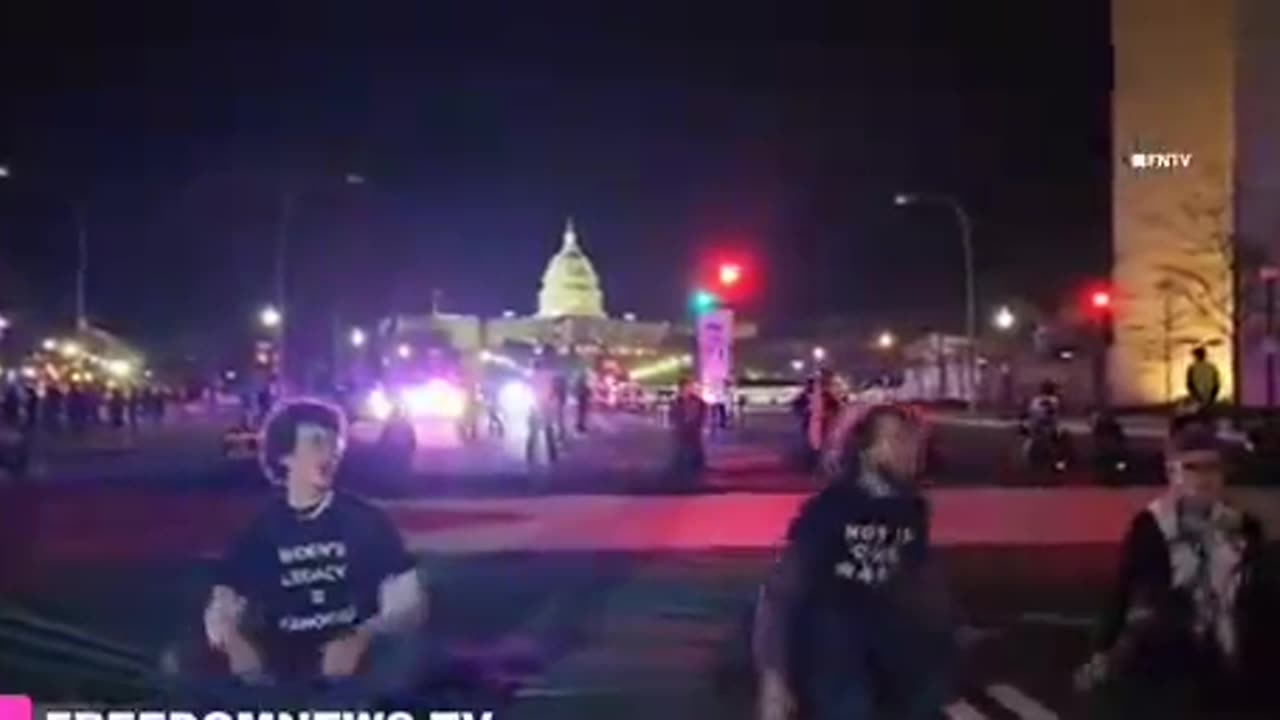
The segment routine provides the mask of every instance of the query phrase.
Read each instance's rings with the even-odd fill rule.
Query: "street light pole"
[[[286,359],[287,331],[287,319],[290,315],[287,301],[286,268],[290,226],[296,203],[296,194],[290,190],[285,190],[281,196],[280,212],[278,220],[274,273],[275,308],[280,314],[282,318],[277,334],[277,346],[276,351],[277,371],[281,385],[287,385]]]
[[[75,323],[77,330],[84,331],[88,326],[86,290],[89,254],[88,247],[88,227],[87,212],[83,202],[78,201],[71,207],[77,236],[77,257],[74,281]],[[10,180],[13,176],[11,169],[8,165],[0,164],[0,180]]]
[[[75,279],[75,302],[76,324],[77,330],[84,331],[88,326],[86,292],[88,264],[88,229],[86,213],[82,205],[77,205],[74,211],[77,236],[77,263]]]
[[[1265,297],[1264,333],[1265,393],[1266,408],[1270,411],[1274,408],[1276,397],[1276,380],[1275,376],[1277,344],[1275,336],[1276,294],[1277,280],[1280,280],[1280,269],[1272,266],[1264,266],[1259,274],[1264,283]]]
[[[924,195],[903,193],[895,196],[895,203],[900,206],[925,202],[946,205],[951,209],[959,227],[964,258],[966,316],[965,321],[966,341],[967,345],[964,364],[965,388],[968,394],[967,403],[970,412],[976,411],[976,391],[975,384],[977,325],[977,308],[975,266],[972,239],[972,225],[970,217],[963,205],[956,197],[947,195]]]
[[[967,341],[966,364],[966,382],[969,396],[968,401],[970,411],[976,410],[976,343],[977,335],[976,304],[976,290],[971,221],[963,206],[954,198],[947,198],[955,214],[961,229],[961,236],[964,252],[966,295],[966,329]]]

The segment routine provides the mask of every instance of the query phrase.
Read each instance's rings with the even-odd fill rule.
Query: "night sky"
[[[199,3],[204,13],[172,3],[9,3],[0,17],[0,159],[14,174],[0,189],[0,303],[29,303],[54,318],[70,316],[74,241],[71,206],[86,206],[91,230],[90,314],[109,327],[153,341],[190,331],[240,332],[271,291],[271,257],[281,188],[301,189],[290,268],[295,298],[318,317],[336,304],[345,318],[366,319],[393,307],[425,308],[439,286],[446,311],[532,311],[540,274],[570,213],[604,281],[609,310],[670,318],[683,310],[691,258],[711,249],[733,247],[755,252],[765,270],[755,313],[766,318],[859,313],[889,322],[960,322],[961,256],[954,223],[943,210],[894,208],[892,195],[903,188],[961,195],[973,215],[983,304],[1019,297],[1050,302],[1107,267],[1109,227],[1108,8],[1102,0],[1015,4],[1006,0],[857,2],[470,2]],[[363,187],[343,186],[347,171],[369,178]]]

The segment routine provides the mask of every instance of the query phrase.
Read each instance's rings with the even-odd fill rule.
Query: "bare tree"
[[[1160,363],[1164,367],[1166,392],[1171,400],[1176,394],[1172,368],[1177,357],[1190,347],[1201,345],[1237,347],[1238,317],[1248,317],[1250,313],[1235,304],[1254,297],[1251,287],[1261,262],[1259,254],[1237,243],[1230,224],[1229,194],[1213,191],[1215,183],[1210,181],[1198,188],[1171,212],[1149,213],[1140,218],[1141,223],[1162,238],[1161,261],[1155,264],[1150,286],[1162,303],[1158,320],[1127,328],[1139,341],[1138,353],[1144,363]],[[1207,168],[1205,178],[1212,178],[1213,168]]]

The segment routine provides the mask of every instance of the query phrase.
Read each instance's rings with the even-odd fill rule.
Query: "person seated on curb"
[[[200,696],[203,689],[221,687],[215,699],[324,703],[361,706],[411,694],[420,672],[420,635],[416,631],[427,615],[427,595],[413,561],[387,516],[374,506],[334,488],[334,479],[345,448],[346,422],[340,409],[319,400],[297,400],[280,405],[265,422],[260,443],[262,468],[270,480],[284,486],[232,545],[219,568],[204,616],[207,645],[225,660],[225,671],[211,674],[223,683],[186,685],[183,699]]]
[[[1173,690],[1187,690],[1194,700],[1216,704],[1241,699],[1257,655],[1259,635],[1254,626],[1261,597],[1257,574],[1263,533],[1258,521],[1223,498],[1225,468],[1222,450],[1213,429],[1203,422],[1179,424],[1168,442],[1166,457],[1169,488],[1135,516],[1124,540],[1119,575],[1107,601],[1092,657],[1077,673],[1076,684],[1081,692],[1126,684],[1131,689],[1151,688],[1156,696],[1168,698]]]

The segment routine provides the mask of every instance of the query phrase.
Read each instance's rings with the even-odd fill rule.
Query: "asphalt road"
[[[434,612],[428,634],[451,697],[501,710],[500,717],[744,717],[752,696],[744,633],[754,593],[774,553],[765,547],[729,551],[714,545],[726,526],[753,520],[719,514],[696,495],[674,500],[684,514],[666,530],[707,541],[678,551],[620,551],[432,552],[431,530],[415,525],[422,569],[432,578]],[[238,524],[267,491],[249,467],[234,471],[200,452],[216,434],[208,427],[185,429],[181,464],[166,464],[171,440],[139,447],[145,461],[103,476],[40,477],[23,487],[0,488],[0,692],[35,692],[46,700],[72,697],[128,703],[140,691],[121,684],[142,666],[153,667],[165,647],[194,626],[206,588],[210,562],[226,541],[224,526]],[[1092,619],[1115,563],[1115,543],[995,543],[962,542],[945,547],[964,654],[950,717],[959,719],[1099,717],[1099,708],[1070,691],[1070,672],[1085,657]],[[494,503],[568,493],[637,494],[617,499],[615,531],[641,511],[645,493],[660,493],[666,438],[661,428],[645,418],[601,418],[590,436],[573,440],[562,466],[529,476],[510,448],[473,449],[444,444],[420,452],[413,476],[390,478],[368,474],[358,450],[343,481],[398,508],[440,495],[474,499],[480,522],[503,520]],[[716,496],[788,503],[813,487],[807,475],[785,469],[790,438],[785,420],[754,418],[745,429],[712,439],[709,484]],[[1023,481],[998,458],[1010,435],[987,428],[942,425],[939,434],[946,464],[934,483],[950,490],[951,515],[964,518],[969,486]],[[999,522],[1000,508],[974,494],[974,507]],[[1051,500],[1059,489],[1030,490]],[[89,656],[89,647],[122,645]],[[33,521],[53,511],[57,523]]]
[[[442,697],[461,698],[513,718],[652,717],[742,718],[750,709],[753,683],[747,653],[746,628],[754,592],[771,559],[767,553],[702,552],[673,554],[558,553],[488,555],[467,557],[423,555],[421,562],[435,587],[429,637],[446,677],[437,689]],[[960,621],[961,669],[949,712],[951,719],[1099,717],[1096,706],[1070,689],[1071,670],[1087,655],[1089,627],[1110,559],[1107,547],[1074,547],[1030,552],[1005,548],[973,548],[946,551]],[[203,562],[153,567],[108,568],[55,578],[36,595],[17,600],[48,617],[126,642],[144,657],[154,657],[197,617],[208,568]],[[0,666],[0,692],[34,691],[36,680],[23,678],[20,667]],[[42,678],[45,692],[84,692],[87,686],[72,671],[57,674],[63,689]],[[1036,569],[1046,565],[1057,569],[1046,574]]]
[[[529,469],[524,459],[524,437],[518,430],[502,438],[483,437],[470,445],[460,442],[452,426],[424,423],[418,429],[420,448],[414,459],[412,476],[388,471],[377,463],[370,449],[378,428],[368,423],[356,423],[355,438],[344,469],[348,484],[369,495],[395,497],[437,494],[467,495],[536,492],[659,492],[670,488],[666,469],[671,453],[668,434],[656,417],[625,414],[599,414],[587,435],[568,434],[560,462]],[[31,481],[38,484],[109,481],[119,485],[188,483],[199,486],[248,486],[259,482],[256,462],[227,463],[221,459],[221,436],[230,419],[201,416],[133,432],[102,430],[86,438],[41,438],[37,441]],[[1129,471],[1105,480],[1085,461],[1062,472],[1030,472],[1017,460],[1020,439],[1012,429],[961,423],[942,418],[933,424],[938,463],[930,470],[930,480],[942,486],[983,485],[1009,486],[1117,484],[1160,484],[1161,472],[1158,442],[1135,438]],[[800,442],[793,418],[783,413],[751,413],[743,426],[707,436],[710,469],[700,487],[706,491],[794,492],[812,489],[812,478],[800,469]],[[1077,441],[1082,461],[1090,456],[1086,438]]]

